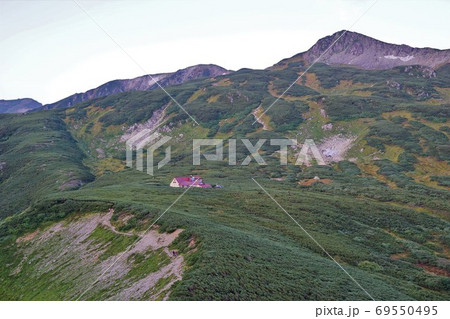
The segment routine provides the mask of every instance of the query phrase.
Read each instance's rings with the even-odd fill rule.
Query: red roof
[[[211,185],[209,184],[204,183],[202,177],[200,176],[191,176],[189,177],[186,176],[182,177],[176,177],[174,178],[178,183],[181,187],[190,187],[190,186],[194,187],[211,188]]]

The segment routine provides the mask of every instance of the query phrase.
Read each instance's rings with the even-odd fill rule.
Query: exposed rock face
[[[42,106],[42,104],[30,98],[22,98],[24,99],[6,100],[0,100],[0,113],[24,113],[31,110],[38,108]]]
[[[329,137],[323,141],[318,147],[323,156],[326,163],[339,162],[344,160],[346,152],[353,146],[353,142],[357,139],[353,136],[344,136],[340,134],[334,135]]]
[[[52,279],[57,282],[69,280],[70,284],[61,292],[60,299],[73,300],[79,297],[82,292],[86,291],[86,299],[100,292],[107,292],[102,298],[110,300],[146,300],[167,299],[171,292],[173,284],[182,279],[185,267],[184,257],[196,251],[195,247],[185,254],[175,254],[169,247],[183,230],[179,228],[171,233],[159,232],[153,229],[140,233],[126,233],[117,230],[111,221],[114,210],[110,209],[109,212],[90,214],[80,216],[75,221],[56,223],[42,230],[39,229],[16,239],[22,258],[19,264],[10,270],[9,274],[15,276],[40,276],[51,273]],[[130,246],[106,258],[102,258],[111,243],[102,241],[95,237],[95,232],[99,230],[103,233],[114,233],[117,239],[128,242]],[[143,276],[129,276],[130,272],[143,262],[136,259],[138,255],[145,256],[160,255],[159,261],[155,265],[155,271],[149,271]],[[89,286],[96,278],[100,278],[95,285]],[[45,288],[40,287],[41,293],[45,294]]]
[[[43,107],[46,109],[50,109],[58,107],[68,107],[87,100],[124,92],[133,91],[145,91],[155,89],[159,87],[155,81],[157,81],[161,86],[166,87],[183,83],[192,80],[202,78],[213,77],[230,73],[230,71],[216,65],[208,64],[210,65],[197,65],[182,69],[172,73],[166,73],[151,75],[146,75],[132,79],[118,80],[114,80],[106,83],[94,89],[92,89],[84,93],[77,93],[52,104],[48,104]]]
[[[287,62],[292,59],[301,57],[309,63],[313,63],[324,52],[334,43],[334,44],[318,61],[324,63],[331,65],[351,65],[367,69],[389,69],[397,66],[410,65],[422,65],[434,69],[445,64],[450,63],[450,50],[441,50],[429,48],[414,48],[407,45],[399,45],[386,43],[358,33],[343,30],[321,39],[307,51],[299,54],[287,60]]]

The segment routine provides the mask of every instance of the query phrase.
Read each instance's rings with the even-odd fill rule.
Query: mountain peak
[[[346,30],[342,30],[320,39],[307,51],[299,54],[293,57],[297,58],[302,57],[306,62],[310,64],[316,61],[332,65],[347,65],[356,66],[365,69],[387,69],[404,65],[420,65],[435,69],[444,64],[450,63],[450,50],[441,50],[429,48],[416,48],[403,44],[399,45],[384,42],[359,33]]]

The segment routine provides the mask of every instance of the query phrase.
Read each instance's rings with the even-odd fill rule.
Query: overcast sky
[[[212,63],[234,70],[245,67],[254,68],[265,68],[285,58],[308,49],[320,38],[351,26],[364,11],[372,4],[374,0],[308,1],[292,0],[250,1],[240,0],[214,1],[210,0],[188,1],[157,0],[125,1],[77,1],[89,14],[145,71],[139,68],[89,17],[74,1],[10,1],[0,0],[0,99],[31,97],[42,103],[51,103],[77,92],[83,92],[110,80],[121,78],[132,78],[148,73],[169,72],[195,64]],[[449,32],[450,28],[450,1],[378,0],[375,5],[350,29],[387,42],[443,49],[450,48]]]

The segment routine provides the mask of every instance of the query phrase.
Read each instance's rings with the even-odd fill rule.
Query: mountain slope
[[[44,106],[44,109],[50,109],[60,107],[68,107],[80,102],[96,98],[103,97],[119,93],[133,91],[145,91],[160,88],[155,82],[156,80],[162,87],[166,87],[183,83],[195,79],[209,77],[213,77],[231,72],[217,65],[208,64],[210,65],[197,65],[182,69],[172,73],[165,73],[150,75],[146,75],[132,79],[118,80],[114,80],[106,83],[94,89],[92,89],[84,93],[77,93],[54,103],[48,104]]]
[[[0,113],[24,113],[34,109],[36,109],[42,106],[42,104],[30,98],[21,98],[23,99],[7,100],[0,100]]]
[[[11,190],[1,204],[14,204],[18,207],[0,221],[0,279],[0,299],[75,299],[94,283],[81,299],[98,300],[112,299],[239,300],[363,300],[370,299],[251,179],[256,179],[376,300],[446,300],[450,298],[449,236],[450,222],[450,63],[430,71],[428,66],[399,66],[384,70],[367,70],[357,67],[317,63],[281,97],[282,92],[308,67],[308,61],[300,59],[266,70],[245,69],[212,78],[201,78],[167,87],[167,91],[199,122],[198,126],[161,90],[131,91],[85,101],[68,108],[22,115],[0,117],[0,129],[7,128],[0,136],[0,167],[6,172],[0,186]],[[152,175],[125,166],[125,140],[145,128],[173,138],[154,153],[155,162],[162,161],[166,147],[171,148],[171,161]],[[279,165],[280,147],[271,145],[270,138],[297,140],[301,145],[305,139],[314,139],[327,165],[295,165],[300,147],[288,147],[288,165]],[[224,139],[224,161],[207,161],[202,156],[201,165],[193,165],[192,139]],[[192,189],[188,191],[168,186],[173,176],[201,175],[207,183],[224,185],[219,189]],[[250,153],[242,141],[245,137],[254,145],[259,138],[267,140],[258,152],[267,165],[241,164]],[[174,241],[159,241],[142,234],[153,222],[160,236],[170,236]],[[236,139],[236,165],[229,165],[229,139]],[[92,182],[65,189],[63,177],[85,180]],[[125,256],[97,281],[98,275],[125,251]],[[28,197],[40,184],[45,186],[37,198]],[[89,171],[95,176],[95,180],[76,177]],[[139,241],[126,253],[126,248],[139,236]],[[169,269],[184,269],[173,277]],[[202,152],[214,152],[214,148],[202,147]]]
[[[445,64],[450,63],[450,50],[441,50],[429,48],[414,48],[407,45],[399,45],[383,42],[359,33],[343,30],[321,39],[307,51],[296,55],[288,59],[282,60],[278,64],[285,64],[299,59],[303,59],[310,64],[320,57],[319,61],[331,65],[347,65],[356,66],[365,69],[389,69],[397,66],[410,65],[422,65],[434,69]],[[321,58],[321,54],[327,50],[333,43],[333,45]]]
[[[19,213],[30,205],[35,203],[50,194],[57,194],[62,191],[76,188],[93,179],[88,168],[81,163],[85,155],[77,146],[75,141],[66,129],[66,125],[58,115],[52,112],[33,112],[23,115],[1,114],[0,116],[0,219]]]

